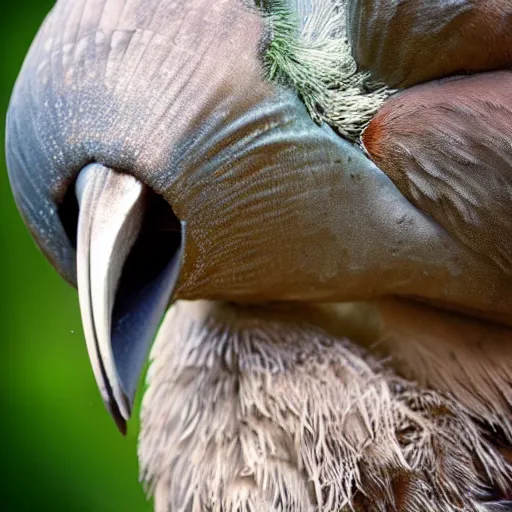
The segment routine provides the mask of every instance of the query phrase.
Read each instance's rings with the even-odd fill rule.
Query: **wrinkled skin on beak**
[[[7,122],[7,159],[13,192],[25,222],[44,253],[65,279],[78,286],[85,333],[92,364],[103,398],[121,429],[129,415],[141,368],[163,312],[174,299],[218,299],[241,302],[285,301],[342,301],[371,299],[389,295],[413,298],[507,323],[512,304],[511,275],[484,255],[473,250],[407,199],[392,181],[359,148],[341,139],[329,127],[314,124],[295,92],[265,80],[262,55],[268,36],[262,16],[238,0],[173,2],[68,0],[58,2],[44,23],[26,59],[12,96]]]

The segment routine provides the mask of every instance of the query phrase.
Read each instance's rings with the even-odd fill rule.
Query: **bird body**
[[[23,217],[41,249],[65,279],[78,287],[87,348],[103,400],[122,432],[126,427],[141,371],[157,329],[143,408],[139,455],[143,475],[155,497],[156,511],[425,511],[497,511],[511,506],[512,290],[509,207],[511,203],[510,50],[507,1],[428,2],[378,0],[215,1],[59,0],[34,40],[14,90],[7,119],[7,159],[13,192]],[[471,60],[466,46],[482,40],[478,23],[493,40]]]
[[[477,325],[468,325],[457,338],[437,312],[424,313],[420,307],[391,301],[380,305],[358,304],[347,305],[247,307],[209,301],[180,301],[169,311],[152,350],[148,384],[143,403],[139,452],[142,474],[155,498],[156,512],[183,510],[288,510],[292,511],[331,510],[379,511],[506,510],[511,505],[497,499],[509,486],[511,456],[501,443],[510,433],[509,402],[497,389],[507,389],[511,381],[509,335],[505,332],[484,344]],[[482,427],[483,421],[493,425],[494,433],[489,435]],[[359,325],[351,325],[359,313]]]

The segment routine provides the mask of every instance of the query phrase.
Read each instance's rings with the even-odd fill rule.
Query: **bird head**
[[[269,2],[263,6],[237,0],[195,0],[162,2],[106,0],[59,1],[45,20],[27,56],[12,95],[7,121],[7,159],[12,189],[20,211],[38,246],[66,281],[78,287],[84,331],[94,373],[104,401],[122,430],[130,414],[139,376],[164,311],[175,299],[216,299],[246,303],[274,301],[352,301],[392,295],[507,323],[512,300],[509,258],[496,256],[486,243],[473,244],[450,221],[460,219],[460,209],[444,201],[442,211],[424,202],[417,179],[412,190],[407,155],[416,162],[424,155],[420,127],[410,148],[393,142],[396,134],[411,133],[392,120],[410,104],[390,106],[381,120],[380,107],[400,81],[368,87],[369,80],[344,49],[345,28],[325,21],[345,22],[345,9],[311,13],[313,2]],[[367,5],[350,1],[348,22],[359,28]],[[326,85],[347,64],[350,92],[340,78],[334,97]],[[366,48],[362,30],[348,30],[358,51]],[[360,144],[354,143],[373,116]],[[416,125],[411,115],[401,123]]]

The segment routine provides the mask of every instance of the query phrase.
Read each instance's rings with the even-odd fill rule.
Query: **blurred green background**
[[[103,406],[90,368],[81,326],[76,292],[61,280],[33,243],[18,214],[11,195],[6,172],[4,151],[5,119],[10,93],[26,52],[40,24],[54,2],[47,0],[27,0],[23,2],[2,2],[0,42],[1,62],[0,88],[2,138],[0,166],[0,347],[0,437],[2,445],[0,455],[2,467],[0,506],[1,512],[17,512],[50,510],[54,512],[139,512],[152,510],[139,484],[136,453],[137,419],[130,421],[128,437],[124,438],[119,434]]]

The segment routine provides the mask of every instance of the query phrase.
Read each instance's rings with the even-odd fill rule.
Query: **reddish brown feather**
[[[376,164],[386,173],[409,200],[430,215],[454,236],[477,252],[489,258],[502,268],[508,275],[512,275],[512,243],[510,236],[512,229],[512,166],[512,72],[503,71],[429,83],[409,89],[390,98],[372,120],[362,136],[363,145]]]

